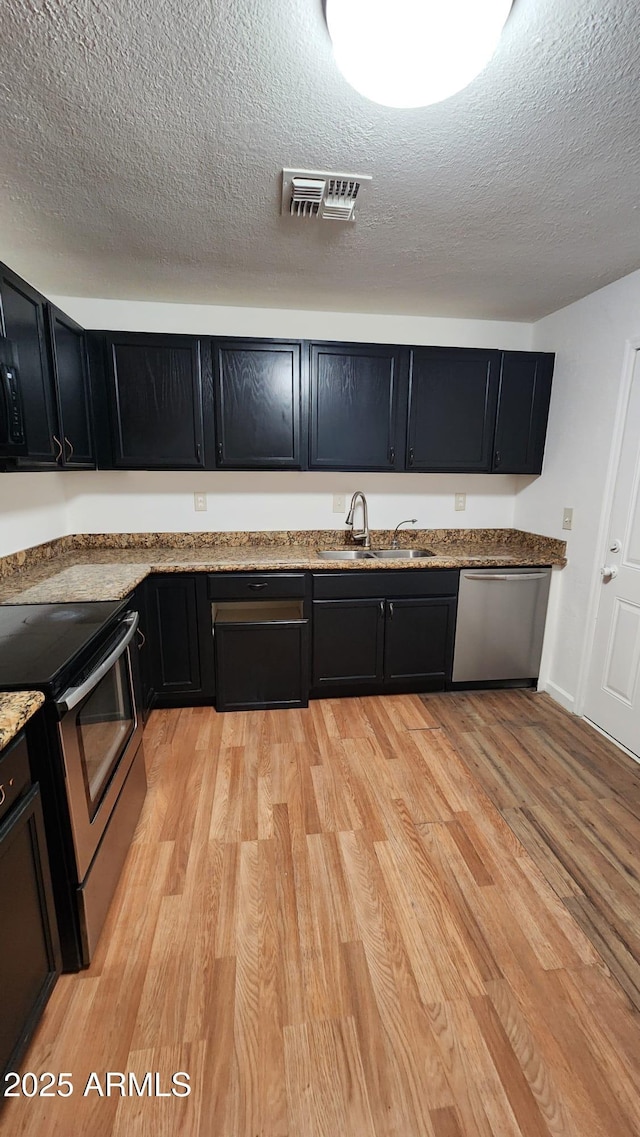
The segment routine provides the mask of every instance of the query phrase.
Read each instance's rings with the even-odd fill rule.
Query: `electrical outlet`
[[[565,530],[572,530],[573,512],[573,508],[565,507],[563,510],[563,515],[562,528]]]
[[[466,510],[466,493],[455,493],[455,511],[462,511]]]
[[[205,493],[194,493],[194,511],[207,511],[207,498]]]
[[[333,513],[340,514],[344,514],[346,509],[346,503],[344,494],[333,494]]]

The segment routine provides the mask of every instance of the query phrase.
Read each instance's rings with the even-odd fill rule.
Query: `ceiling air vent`
[[[282,213],[297,217],[312,218],[319,220],[356,221],[356,202],[359,208],[363,196],[372,180],[371,176],[315,171],[283,169]]]

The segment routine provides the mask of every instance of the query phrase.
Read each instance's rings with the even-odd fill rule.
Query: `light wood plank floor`
[[[543,812],[542,786],[553,785],[572,836],[576,866],[588,855],[586,874],[599,873],[612,906],[619,883],[612,868],[622,866],[629,923],[637,912],[639,836],[635,811],[621,812],[614,792],[637,804],[640,772],[542,696],[510,692],[428,697],[404,696],[315,702],[308,710],[217,714],[209,708],[153,712],[145,737],[150,787],[144,812],[93,966],[86,972],[60,980],[24,1064],[24,1070],[72,1072],[74,1097],[9,1101],[0,1123],[2,1136],[174,1137],[636,1137],[640,1130],[640,1016],[592,942],[591,895],[562,857],[550,855],[541,831],[558,825]],[[159,1071],[164,1092],[176,1070],[189,1071],[193,1092],[188,1098],[82,1097],[90,1073]],[[598,861],[592,848],[605,806],[609,802],[611,846]],[[520,799],[514,771],[540,793],[529,806]],[[580,767],[593,794],[575,798]]]

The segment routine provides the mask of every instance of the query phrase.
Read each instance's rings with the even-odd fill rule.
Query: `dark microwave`
[[[0,336],[0,459],[23,455],[27,454],[27,445],[16,348],[8,339]]]

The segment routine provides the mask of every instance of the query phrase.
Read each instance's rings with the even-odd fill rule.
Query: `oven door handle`
[[[137,611],[132,611],[125,616],[121,622],[124,631],[108,654],[97,666],[86,680],[78,686],[68,688],[55,703],[57,711],[62,714],[72,709],[80,703],[97,685],[123,653],[133,638],[139,622],[139,615]]]

